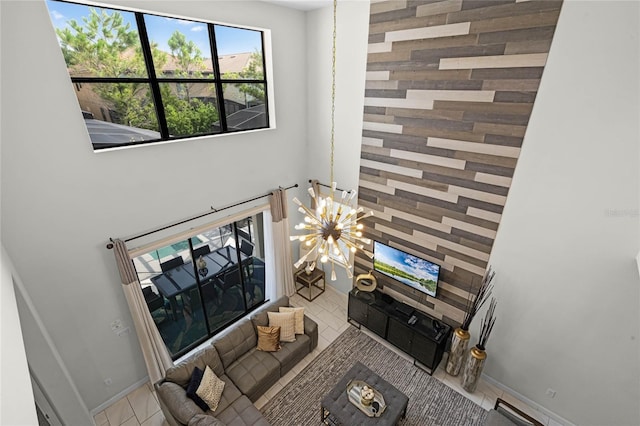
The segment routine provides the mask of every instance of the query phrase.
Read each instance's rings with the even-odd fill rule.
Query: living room
[[[120,337],[109,326],[116,318],[134,328],[111,251],[104,249],[109,237],[133,235],[219,206],[226,206],[296,182],[301,186],[287,194],[304,199],[308,178],[328,183],[329,160],[331,7],[303,11],[264,2],[154,2],[152,12],[268,29],[271,35],[274,129],[95,153],[91,146],[44,1],[3,1],[0,6],[2,53],[2,244],[15,268],[12,273],[22,306],[28,306],[32,317],[21,322],[29,364],[66,424],[91,424],[90,412],[146,378],[147,372],[134,333]],[[631,425],[640,423],[638,408],[638,270],[634,259],[639,252],[638,211],[638,5],[634,2],[566,1],[561,12],[489,262],[497,272],[495,294],[499,301],[497,321],[484,374],[573,424]],[[359,188],[369,17],[369,2],[339,2],[336,108],[336,180],[341,188]],[[110,1],[108,5],[147,10],[152,7],[145,1]],[[337,281],[328,283],[345,295],[353,283],[340,273]],[[5,334],[3,330],[3,388],[17,372],[5,370]],[[298,222],[298,213],[290,202],[290,225]],[[3,312],[16,304],[3,298]],[[554,399],[545,394],[549,387],[557,392]],[[34,247],[47,254],[36,258]],[[10,401],[3,398],[3,414]],[[3,289],[13,281],[2,280]],[[531,272],[533,264],[543,272]]]

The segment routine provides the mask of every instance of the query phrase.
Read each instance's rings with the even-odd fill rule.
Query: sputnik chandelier
[[[334,203],[334,196],[337,186],[333,176],[334,160],[335,107],[336,67],[336,22],[337,0],[333,1],[333,35],[332,58],[332,74],[330,154],[330,180],[331,184],[329,196],[325,198],[316,193],[312,187],[307,190],[313,199],[316,207],[315,212],[304,205],[296,197],[292,200],[299,206],[298,210],[304,215],[304,222],[294,226],[296,230],[308,231],[305,235],[291,236],[292,241],[299,241],[303,246],[305,253],[294,265],[297,269],[306,261],[310,272],[314,270],[319,259],[321,263],[331,262],[331,280],[336,281],[335,265],[345,268],[349,278],[353,277],[351,264],[349,260],[349,251],[354,252],[360,250],[372,259],[373,254],[363,246],[371,244],[371,240],[363,237],[363,225],[357,221],[373,215],[372,211],[359,217],[357,216],[365,210],[361,207],[355,208],[357,191],[343,191],[339,203]]]

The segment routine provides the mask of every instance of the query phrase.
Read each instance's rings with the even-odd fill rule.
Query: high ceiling
[[[305,11],[313,10],[332,5],[332,0],[261,0],[263,1],[294,9]]]

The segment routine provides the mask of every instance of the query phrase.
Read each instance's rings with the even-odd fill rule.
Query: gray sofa
[[[318,333],[317,324],[305,315],[304,322],[304,334],[296,336],[296,342],[281,342],[282,348],[277,352],[265,352],[256,350],[257,340],[256,326],[268,324],[268,311],[277,312],[281,306],[289,306],[289,299],[285,296],[260,308],[249,318],[242,319],[213,339],[211,345],[171,368],[167,371],[164,379],[154,385],[161,408],[168,423],[172,426],[207,426],[212,425],[242,426],[246,425],[269,426],[253,403],[262,395],[297,363],[316,348],[318,341]],[[217,410],[205,412],[186,396],[186,390],[195,366],[203,370],[208,365],[218,377],[226,383]]]
[[[497,398],[494,408],[489,411],[486,421],[483,425],[487,426],[544,426],[540,422],[525,413],[513,405],[499,398]]]

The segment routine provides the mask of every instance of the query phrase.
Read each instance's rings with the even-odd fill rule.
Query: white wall
[[[585,425],[640,425],[639,400],[639,280],[634,258],[638,252],[639,142],[639,4],[635,2],[565,1],[491,258],[491,263],[497,271],[495,295],[498,299],[497,322],[488,346],[486,374],[549,410],[576,424]],[[558,394],[552,399],[544,394],[549,387]],[[477,332],[480,323],[476,321],[471,330]]]
[[[33,398],[33,391],[31,385],[28,366],[25,355],[25,348],[22,333],[22,329],[18,312],[12,277],[13,269],[11,262],[2,246],[0,262],[0,293],[1,311],[0,322],[1,326],[0,353],[1,353],[0,376],[3,384],[0,388],[0,424],[23,426],[38,424]]]
[[[337,10],[336,87],[334,175],[338,188],[349,190],[358,189],[360,153],[362,133],[369,16],[369,2],[361,0],[339,0]],[[309,179],[317,179],[322,183],[330,185],[331,82],[333,15],[333,6],[307,12],[307,57],[308,79],[307,83],[308,101],[307,115],[309,144],[306,156],[305,185]],[[342,292],[348,292],[352,286],[352,280],[348,278],[344,270],[338,269],[336,281],[327,282]],[[292,217],[292,223],[299,223],[303,216],[298,213]],[[328,278],[330,267],[326,266]],[[310,199],[306,195],[304,200]]]
[[[41,318],[87,407],[93,410],[123,390],[145,378],[146,372],[135,335],[116,337],[109,324],[120,317],[127,326],[133,326],[111,252],[105,249],[107,238],[126,236],[218,207],[262,194],[275,188],[302,181],[306,142],[306,112],[305,13],[260,2],[135,1],[119,3],[190,17],[272,29],[275,96],[278,128],[273,130],[93,154],[46,7],[43,1],[1,1],[2,158],[1,163],[2,240]],[[104,384],[106,377],[113,380],[111,387]]]
[[[39,315],[35,309],[32,300],[19,276],[14,275],[13,280],[16,293],[16,305],[18,309],[29,367],[32,374],[35,400],[43,414],[52,421],[51,425],[60,424],[55,422],[60,417],[64,419],[66,424],[90,425],[93,419],[68,370]]]

